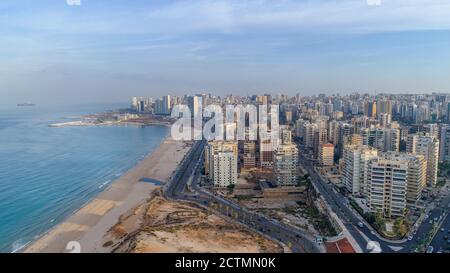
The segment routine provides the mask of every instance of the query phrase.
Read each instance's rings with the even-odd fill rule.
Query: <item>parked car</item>
[[[426,253],[433,253],[434,249],[433,246],[429,246],[426,251]]]
[[[365,225],[361,222],[358,222],[358,226],[361,228],[365,227],[363,226]]]

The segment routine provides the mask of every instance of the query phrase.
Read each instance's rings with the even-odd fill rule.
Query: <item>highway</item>
[[[442,253],[442,252],[450,250],[450,218],[448,213],[450,204],[450,196],[446,196],[448,197],[443,198],[439,205],[433,211],[433,215],[427,218],[431,221],[435,222],[436,228],[435,234],[430,245],[433,249],[434,252]]]
[[[205,141],[197,141],[178,168],[170,181],[164,189],[164,192],[167,198],[173,200],[194,202],[212,211],[242,224],[261,234],[278,241],[289,247],[292,252],[305,253],[312,253],[325,252],[323,245],[317,244],[314,237],[296,228],[286,225],[259,213],[247,210],[239,205],[203,189],[198,186],[203,165],[203,154],[205,146]]]

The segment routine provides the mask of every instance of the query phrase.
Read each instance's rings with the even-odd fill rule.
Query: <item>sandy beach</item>
[[[102,238],[108,231],[112,227],[116,224],[120,216],[133,208],[146,201],[150,196],[152,192],[159,188],[168,181],[171,175],[190,148],[191,144],[181,142],[166,138],[157,149],[145,158],[136,166],[111,184],[111,186],[101,193],[95,198],[63,222],[59,224],[42,237],[25,248],[23,252],[47,252],[54,253],[71,252],[66,249],[68,243],[73,241],[79,242],[83,253],[100,252],[107,252],[109,249],[102,247]]]

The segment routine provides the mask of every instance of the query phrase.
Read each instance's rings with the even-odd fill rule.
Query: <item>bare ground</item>
[[[110,248],[111,252],[142,253],[187,253],[198,252],[205,253],[209,252],[230,253],[242,252],[246,253],[283,252],[283,248],[277,243],[247,229],[238,224],[230,223],[225,220],[194,204],[168,201],[162,197],[160,192],[156,192],[149,201],[131,210],[120,218],[117,224],[111,228],[104,238],[104,247]]]

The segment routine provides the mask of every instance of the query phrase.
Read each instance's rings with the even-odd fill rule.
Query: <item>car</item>
[[[442,227],[440,231],[442,232],[445,232],[445,229],[443,228]]]
[[[361,228],[365,227],[363,226],[365,225],[361,222],[357,222],[359,223],[357,225]]]
[[[433,253],[434,249],[433,246],[429,246],[426,251],[426,253]]]
[[[413,236],[409,235],[411,236],[408,236],[407,240],[410,241],[413,239]]]
[[[318,237],[317,236],[316,241],[319,245],[323,243],[323,238],[322,237]]]

